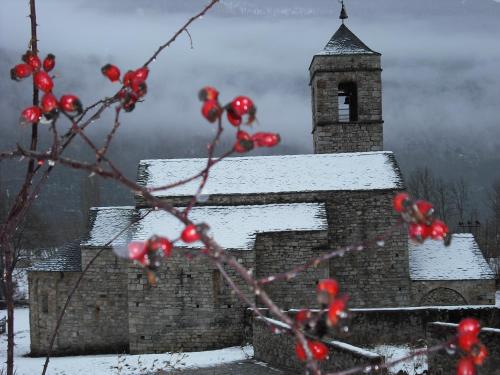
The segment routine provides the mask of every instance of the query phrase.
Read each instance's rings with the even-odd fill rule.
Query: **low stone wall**
[[[253,335],[254,355],[255,359],[263,361],[274,367],[286,370],[289,373],[299,374],[304,372],[304,363],[297,360],[295,353],[295,341],[292,336],[285,334],[274,334],[266,323],[260,318],[255,318],[253,326]],[[330,349],[330,359],[322,363],[322,370],[336,371],[362,365],[379,365],[384,362],[384,357],[372,352],[367,351],[338,341],[324,341]],[[386,372],[377,372],[383,374]]]
[[[487,328],[483,328],[480,333],[479,338],[482,343],[488,347],[489,355],[483,366],[476,367],[479,375],[500,375],[500,329]],[[429,374],[438,375],[451,374],[455,367],[459,357],[458,355],[449,355],[444,350],[429,357],[428,362],[429,370]],[[456,332],[456,324],[434,322],[427,324],[427,342],[429,346],[435,345],[443,341],[444,338],[452,337]]]
[[[350,336],[347,341],[355,345],[371,346],[381,344],[410,344],[420,345],[425,339],[426,326],[429,322],[442,321],[457,323],[465,317],[474,317],[482,322],[486,326],[500,328],[500,308],[493,306],[473,306],[455,307],[419,307],[374,309],[351,309]]]
[[[495,303],[496,284],[494,279],[484,280],[443,280],[421,281],[412,281],[411,285],[412,303],[417,306],[454,305],[466,305],[470,304],[475,305],[491,305]]]

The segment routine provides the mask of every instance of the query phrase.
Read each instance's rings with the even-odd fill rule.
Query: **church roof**
[[[372,50],[365,44],[344,24],[342,24],[329,41],[326,45],[323,50],[315,55],[334,55],[357,54],[374,54],[379,55],[379,53]]]
[[[403,187],[403,182],[392,152],[367,152],[361,153],[316,154],[245,157],[227,158],[213,166],[203,194],[254,194],[300,192],[335,191],[375,190],[397,189]],[[138,182],[143,185],[151,187],[163,186],[195,175],[206,166],[206,158],[192,159],[142,160],[139,165]],[[155,191],[155,196],[189,196],[195,192],[199,183],[199,179],[166,191]]]
[[[33,265],[28,269],[29,271],[56,272],[76,272],[81,271],[81,254],[79,241],[72,241],[62,246],[52,249],[46,249],[49,254],[46,259],[43,259],[33,263]]]
[[[210,225],[210,232],[221,246],[228,249],[252,250],[257,233],[266,232],[299,231],[320,231],[328,229],[324,203],[296,203],[289,204],[254,205],[246,206],[204,206],[194,207],[190,214],[191,220],[196,223],[206,223]],[[102,207],[92,209],[93,217],[89,237],[82,245],[89,247],[101,247],[114,237],[117,233],[127,227],[131,218],[144,215],[148,210],[129,207]],[[184,226],[171,215],[163,211],[153,211],[142,220],[133,225],[111,245],[122,245],[131,240],[146,240],[154,234],[174,238],[178,237]],[[193,248],[201,248],[202,244],[199,242],[192,244],[182,246]]]
[[[453,234],[451,243],[449,247],[445,247],[441,241],[435,241],[429,240],[422,244],[415,244],[410,241],[409,248],[410,278],[413,280],[471,280],[494,279],[495,275],[487,263],[475,240],[473,235],[469,233],[462,233],[460,234]]]

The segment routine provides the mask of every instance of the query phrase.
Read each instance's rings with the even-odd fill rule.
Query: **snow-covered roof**
[[[462,280],[467,279],[471,280],[492,279],[496,277],[487,263],[476,242],[473,235],[469,233],[463,233],[459,234],[453,234],[451,244],[448,248],[440,241],[435,241],[429,240],[422,244],[418,245],[410,242],[409,250],[410,276],[412,280]]]
[[[73,241],[55,249],[53,251],[49,251],[50,255],[45,259],[35,262],[27,271],[40,271],[47,272],[45,271],[60,272],[76,272],[81,271],[81,254],[79,241]]]
[[[367,152],[363,153],[346,153],[244,157],[227,158],[213,166],[203,194],[247,194],[291,192],[377,190],[402,188],[403,183],[392,152]],[[138,183],[150,187],[158,187],[191,177],[206,167],[206,159],[196,159],[142,160],[139,165]],[[199,184],[199,179],[166,191],[156,191],[155,196],[186,196],[194,194]]]
[[[365,44],[344,24],[342,24],[329,41],[326,45],[323,50],[315,55],[333,55],[356,54],[364,54],[379,55],[379,53],[372,50]]]
[[[210,227],[210,232],[221,246],[228,249],[252,250],[257,233],[264,232],[299,231],[314,231],[327,230],[328,226],[326,218],[325,207],[323,203],[295,203],[293,204],[282,204],[243,206],[208,206],[194,207],[190,214],[191,220],[196,223],[207,223]],[[122,208],[118,207],[102,208],[93,209],[94,218],[89,237],[82,245],[92,247],[99,247],[105,245],[120,231],[128,226],[132,218],[144,215],[149,210],[145,209],[138,210],[128,207]],[[111,244],[120,245],[132,240],[145,240],[154,234],[176,239],[184,227],[178,220],[171,215],[163,211],[153,211],[143,219],[132,225],[125,233]],[[203,245],[198,242],[185,247],[199,248]]]

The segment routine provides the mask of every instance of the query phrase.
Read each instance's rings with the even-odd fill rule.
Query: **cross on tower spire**
[[[339,19],[343,20],[342,21],[342,24],[344,24],[344,20],[348,18],[347,12],[345,8],[344,1],[342,0],[341,3],[342,5],[340,14]]]

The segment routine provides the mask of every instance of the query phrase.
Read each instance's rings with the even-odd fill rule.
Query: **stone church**
[[[350,252],[301,275],[292,281],[269,284],[268,293],[285,309],[315,306],[315,285],[319,279],[330,277],[338,279],[344,292],[349,294],[351,307],[395,307],[431,304],[494,304],[495,280],[473,238],[466,235],[453,239],[450,249],[437,242],[420,247],[409,244],[405,229],[397,226],[398,219],[391,207],[392,196],[406,188],[394,155],[383,148],[381,54],[369,48],[341,20],[342,24],[322,50],[313,57],[309,68],[312,103],[312,134],[314,154],[227,158],[214,167],[202,196],[191,215],[193,222],[206,222],[216,240],[259,277],[287,270],[327,251],[351,245],[360,251]],[[161,267],[157,286],[149,285],[141,268],[116,256],[111,249],[135,240],[145,240],[154,234],[176,237],[183,226],[163,212],[153,210],[137,196],[134,207],[100,207],[92,209],[87,238],[82,243],[60,247],[57,257],[36,265],[29,274],[31,342],[32,355],[43,354],[60,310],[82,269],[99,250],[105,249],[85,276],[66,313],[55,346],[55,353],[123,352],[138,353],[205,350],[240,344],[245,338],[246,306],[232,294],[217,268],[202,256],[187,258],[200,245],[196,243],[191,248],[177,248]],[[138,182],[145,186],[159,186],[190,176],[205,167],[205,159],[172,159],[168,160],[141,160],[138,169]],[[156,192],[157,196],[179,207],[185,206],[196,189],[195,182],[166,191]],[[130,223],[134,223],[109,246],[104,245]],[[383,242],[379,241],[390,227],[398,228]],[[142,221],[136,220],[151,211]]]

